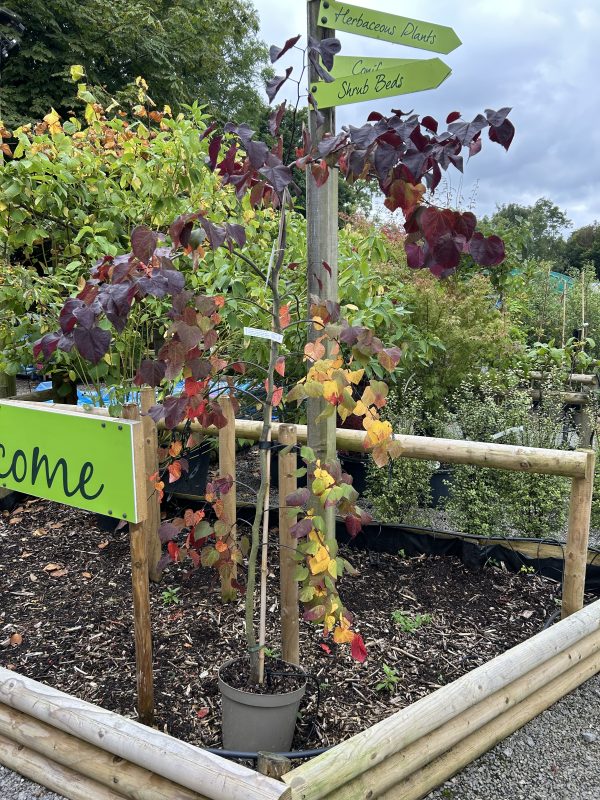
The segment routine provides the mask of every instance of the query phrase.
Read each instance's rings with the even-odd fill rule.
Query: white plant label
[[[243,331],[244,335],[250,337],[266,339],[277,342],[281,344],[283,341],[283,335],[278,333],[262,329],[259,329],[251,327],[244,327]]]

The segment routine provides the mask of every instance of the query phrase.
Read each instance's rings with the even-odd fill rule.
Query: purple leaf
[[[169,228],[169,233],[174,247],[187,246],[189,242],[189,238],[193,225],[193,221],[199,218],[199,214],[187,213],[176,218]]]
[[[499,264],[505,259],[505,250],[503,241],[500,237],[493,235],[486,238],[480,232],[475,232],[469,244],[468,250],[475,262],[483,266],[494,266]]]
[[[310,490],[305,487],[301,488],[290,494],[285,498],[287,506],[294,507],[302,507],[309,501],[310,497]]]
[[[434,133],[437,133],[438,129],[438,123],[433,117],[429,116],[422,117],[421,124],[422,126]]]
[[[281,160],[274,155],[270,154],[266,164],[263,168],[259,170],[260,174],[264,176],[277,194],[281,196],[284,190],[292,182],[293,177],[290,169],[281,162]]]
[[[423,267],[425,263],[425,254],[422,247],[420,245],[412,243],[405,243],[405,249],[407,257],[407,263],[410,268],[415,269],[419,269]]]
[[[145,264],[149,263],[154,252],[159,237],[157,233],[142,225],[135,228],[132,232],[131,237],[132,251],[135,257]]]
[[[313,524],[311,518],[306,517],[300,520],[290,528],[289,532],[292,537],[298,539],[303,538],[307,536],[313,528]]]
[[[461,118],[461,113],[457,111],[456,111],[449,113],[446,119],[446,123],[447,125],[452,123],[456,121]]]
[[[158,298],[163,298],[168,294],[169,284],[167,279],[160,269],[153,269],[150,276],[140,278],[137,284],[143,295],[149,295]]]
[[[40,351],[46,359],[50,358],[57,348],[58,345],[61,338],[61,335],[57,333],[47,333],[35,342],[33,346],[33,352],[34,358],[38,359]]]
[[[154,387],[159,386],[164,378],[166,370],[166,364],[161,361],[148,359],[144,359],[141,364],[134,379],[134,383],[140,386],[145,384]]]
[[[201,141],[211,134],[216,128],[218,124],[216,121],[212,123],[200,134],[199,139],[199,141]]]
[[[272,136],[276,137],[279,133],[280,126],[285,112],[286,106],[286,101],[284,100],[277,108],[272,111],[269,117],[269,130]]]
[[[206,162],[212,172],[215,170],[218,159],[219,154],[222,141],[222,136],[214,136],[211,140],[209,145],[207,161]]]
[[[254,169],[259,169],[264,165],[269,153],[269,147],[263,142],[250,140],[245,147],[247,154],[251,164]]]
[[[271,63],[274,63],[293,47],[294,47],[301,37],[300,34],[287,40],[282,48],[272,45],[269,50],[270,59]]]
[[[157,424],[164,418],[165,414],[165,409],[162,404],[158,404],[153,406],[149,409],[147,413]]]
[[[73,313],[76,309],[84,307],[84,303],[76,298],[69,298],[64,304],[59,316],[59,323],[61,328],[64,333],[70,333],[75,327],[77,320]]]
[[[160,540],[163,544],[176,538],[180,532],[180,529],[171,522],[163,522],[160,526],[158,530]]]
[[[165,427],[170,430],[176,427],[184,419],[188,403],[188,398],[185,396],[167,396],[164,401],[165,423]]]
[[[498,127],[502,125],[505,120],[512,109],[510,107],[506,107],[496,111],[489,109],[485,109],[485,114],[489,124],[492,127]]]
[[[75,309],[74,308],[73,315],[77,321],[78,325],[89,330],[94,327],[96,319],[96,314],[93,308],[87,306],[83,306]]]
[[[76,327],[73,334],[74,342],[81,356],[93,364],[97,364],[108,351],[111,343],[111,336],[110,332],[99,327],[89,328]]]
[[[275,76],[267,81],[265,87],[269,102],[272,102],[283,84],[287,81],[293,70],[293,66],[286,69],[285,75],[281,76]]]
[[[126,325],[131,305],[131,286],[127,284],[110,284],[103,286],[98,298],[99,302],[102,307],[107,318],[114,326],[118,332],[122,332]]]
[[[515,130],[510,120],[506,119],[499,127],[490,127],[489,136],[490,140],[499,143],[506,150],[508,150],[514,137]]]

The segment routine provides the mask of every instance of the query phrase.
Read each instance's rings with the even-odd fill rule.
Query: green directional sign
[[[9,401],[0,401],[0,487],[17,491],[132,522],[140,522],[146,514],[146,501],[141,502],[140,493],[145,491],[144,463],[135,463],[143,460],[143,440],[142,423],[89,414],[74,407],[73,411]]]
[[[342,78],[348,76],[355,76],[397,67],[417,61],[419,59],[399,59],[357,56],[345,56],[335,55],[334,64],[330,74],[336,78]]]
[[[451,72],[450,68],[438,58],[422,60],[415,60],[390,68],[356,75],[337,78],[331,83],[319,81],[311,85],[311,91],[320,109],[421,91],[435,88],[440,85]]]
[[[319,24],[324,27],[365,36],[434,52],[446,54],[460,46],[461,41],[452,28],[418,20],[355,6],[335,0],[320,0]]]

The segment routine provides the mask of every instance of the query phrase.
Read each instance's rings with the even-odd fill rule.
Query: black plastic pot
[[[206,486],[209,472],[211,448],[210,444],[206,442],[193,450],[187,457],[189,468],[187,472],[183,473],[181,477],[173,483],[169,483],[167,474],[163,478],[165,485],[165,494],[173,494],[190,495],[196,497],[203,497],[206,491]]]
[[[367,485],[367,472],[369,461],[369,457],[358,454],[353,454],[349,455],[340,455],[340,459],[342,470],[351,476],[353,480],[353,488],[361,495],[366,491]]]
[[[446,467],[437,469],[431,474],[430,481],[431,498],[430,505],[431,508],[438,508],[449,495],[453,474],[451,468]]]

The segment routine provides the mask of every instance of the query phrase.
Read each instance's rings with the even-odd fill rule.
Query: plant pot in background
[[[450,467],[443,467],[435,470],[431,475],[430,482],[431,498],[430,507],[434,509],[443,506],[443,502],[449,495],[453,472]]]
[[[353,480],[352,484],[355,490],[361,495],[366,491],[367,485],[367,476],[369,460],[369,456],[364,456],[359,454],[339,455],[343,472],[349,473]]]
[[[203,497],[205,493],[209,470],[210,461],[210,457],[212,449],[210,442],[202,442],[199,447],[194,449],[187,457],[189,468],[179,479],[171,483],[168,480],[168,473],[164,473],[161,477],[165,484],[165,494],[171,494],[190,495],[196,497]]]
[[[299,706],[306,689],[306,680],[303,670],[299,667],[278,662],[293,671],[291,675],[298,686],[291,691],[259,694],[235,688],[221,676],[234,666],[240,675],[248,674],[247,659],[233,659],[223,664],[219,672],[218,684],[222,700],[222,740],[224,749],[241,752],[288,752],[291,747],[294,734]]]

